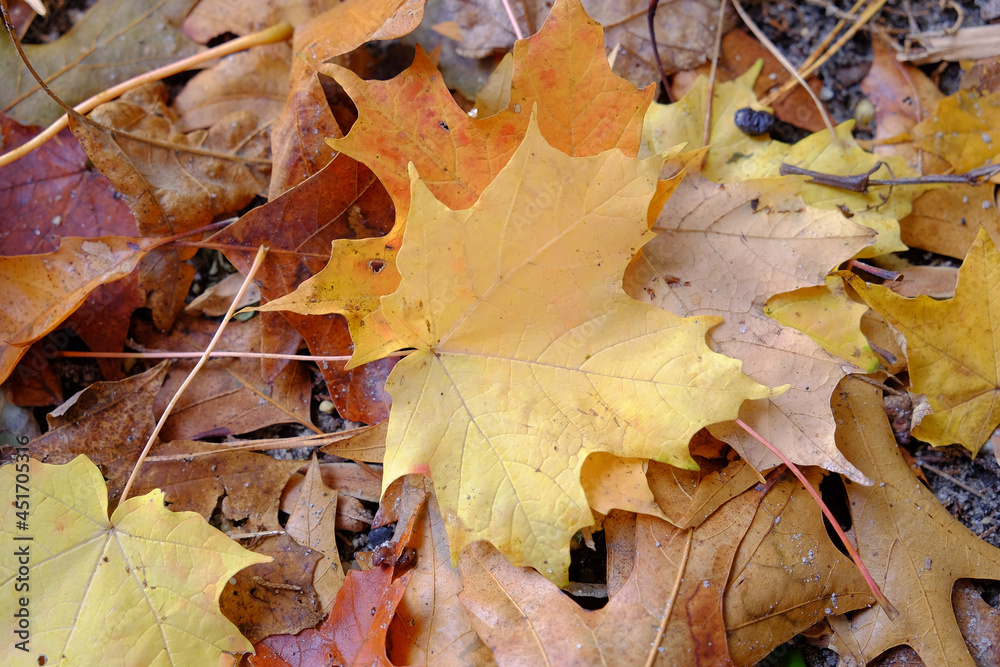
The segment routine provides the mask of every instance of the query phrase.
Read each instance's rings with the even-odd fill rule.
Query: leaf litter
[[[137,483],[137,493],[160,487],[173,510],[190,509],[229,534],[272,560],[235,573],[221,597],[223,611],[258,648],[252,664],[303,664],[301,650],[349,664],[490,664],[551,659],[590,665],[607,651],[673,664],[751,664],[799,633],[832,647],[846,664],[867,664],[886,648],[907,644],[929,663],[970,664],[962,634],[980,649],[990,641],[989,610],[962,578],[994,579],[996,554],[939,507],[895,451],[896,436],[926,437],[942,410],[920,419],[921,391],[935,400],[968,391],[959,372],[929,384],[920,379],[920,346],[884,302],[904,302],[854,274],[826,275],[849,259],[880,263],[905,242],[969,257],[957,287],[989,279],[975,261],[995,226],[983,187],[880,186],[852,193],[781,174],[782,162],[836,176],[862,173],[877,163],[841,126],[835,137],[821,131],[795,145],[740,134],[731,120],[736,105],[757,105],[761,70],[729,62],[735,82],[716,84],[709,147],[682,154],[675,144],[700,147],[708,86],[696,78],[682,101],[645,110],[651,95],[615,78],[605,59],[617,22],[597,9],[607,34],[573,2],[562,1],[530,41],[519,41],[479,102],[496,110],[473,119],[451,97],[431,55],[419,53],[413,67],[385,83],[365,82],[350,70],[362,67],[336,45],[401,35],[420,21],[422,3],[347,3],[318,14],[275,6],[275,14],[303,25],[295,43],[310,56],[292,61],[286,83],[280,47],[264,59],[275,92],[290,87],[287,102],[245,99],[236,106],[269,122],[280,108],[271,173],[256,170],[270,155],[251,130],[223,161],[242,163],[251,177],[236,199],[203,203],[176,197],[154,179],[175,179],[123,136],[100,151],[81,133],[95,164],[129,195],[140,228],[100,242],[138,246],[241,209],[253,194],[270,191],[273,199],[207,241],[244,271],[258,243],[276,246],[259,278],[264,311],[228,331],[223,348],[294,354],[303,338],[314,355],[339,355],[311,373],[301,360],[267,358],[211,362],[227,378],[195,384]],[[975,117],[992,103],[989,90],[965,90],[953,98],[920,93],[929,112],[909,113],[895,90],[923,80],[881,56],[882,128],[897,128],[876,147],[895,177],[978,168],[991,156],[992,135]],[[161,367],[134,378],[95,385],[72,399],[30,451],[66,461],[85,450],[100,464],[114,494],[163,404],[153,399],[167,370]],[[193,314],[173,321],[187,294],[193,249],[180,245],[144,275],[154,322],[123,298],[116,331],[133,316],[131,347],[197,351],[214,324]],[[807,469],[812,485],[845,475],[855,546],[902,615],[889,620],[840,551],[799,483],[771,468],[768,455],[727,421],[739,413]],[[7,318],[3,369],[9,376],[32,343],[45,343],[95,286],[123,271],[91,277],[84,289],[48,296],[25,278],[9,284],[10,298],[31,305]],[[234,436],[296,435],[329,423],[320,401],[378,428],[323,447],[325,462],[279,461],[265,454],[223,450]],[[179,130],[209,127],[225,106],[213,106],[211,89],[243,95],[230,73],[197,80],[210,94],[146,104],[148,118],[180,119]],[[963,482],[948,451],[918,449],[917,462],[935,485],[965,485],[949,506],[959,516],[982,486]],[[916,419],[903,407],[890,432],[876,388],[843,377],[882,366],[898,376],[874,375],[899,398],[911,382]],[[187,164],[218,158],[197,132],[146,142]],[[606,559],[607,579],[574,584],[572,599],[546,579],[566,583],[571,552]],[[359,113],[327,108],[314,71],[332,74],[356,101]],[[726,405],[678,399],[718,374],[723,386],[745,384]],[[661,323],[679,315],[698,319],[686,354],[657,361],[683,338],[662,334]],[[934,443],[980,449],[996,425],[992,415],[980,425],[937,437]],[[963,568],[925,550],[928,530],[972,554]],[[559,230],[558,214],[570,212],[570,231],[589,215],[597,210],[607,229],[592,224],[582,239]],[[932,237],[926,232],[942,206],[955,207],[963,221]],[[896,538],[918,571],[884,560],[886,534]],[[25,275],[43,258],[30,246],[4,261]],[[435,398],[418,369],[438,364],[448,378]],[[960,337],[950,348],[988,357],[993,345]],[[149,367],[102,360],[109,381]],[[648,82],[627,48],[616,69]],[[432,100],[415,120],[398,113],[422,94]],[[644,372],[653,380],[650,401],[629,389]],[[133,155],[131,171],[120,172],[107,150]],[[965,306],[950,333],[978,327]],[[449,145],[462,147],[466,157],[440,169]],[[596,612],[580,606],[582,593],[608,599]],[[543,369],[580,368],[552,385]],[[368,362],[400,348],[417,348],[404,359]],[[538,251],[538,231],[547,224],[558,232]],[[979,240],[962,229],[971,220],[987,225]],[[79,245],[49,221],[54,241]],[[149,223],[143,197],[165,214]],[[218,28],[202,13],[201,40]],[[611,231],[628,219],[633,239]],[[382,547],[373,542],[378,531],[396,534]],[[297,132],[309,116],[321,132]],[[657,367],[672,369],[670,382],[658,381]],[[501,454],[483,459],[474,442]],[[95,350],[99,327],[83,338]],[[610,333],[615,354],[599,351]],[[425,142],[439,146],[421,163]],[[636,355],[638,340],[658,343]],[[139,395],[130,384],[152,377]],[[328,136],[343,154],[321,147]],[[514,383],[523,363],[528,384]],[[993,542],[988,523],[975,527]]]

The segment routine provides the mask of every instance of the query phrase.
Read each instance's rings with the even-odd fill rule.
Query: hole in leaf
[[[840,528],[846,532],[852,528],[852,522],[847,491],[842,477],[837,474],[830,474],[823,479],[819,486],[820,495],[838,521]],[[833,544],[847,557],[847,551],[828,519],[824,516],[824,525]]]

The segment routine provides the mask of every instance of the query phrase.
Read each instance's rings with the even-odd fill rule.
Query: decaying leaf
[[[266,188],[269,161],[266,131],[250,111],[237,112],[220,120],[209,129],[180,134],[173,128],[174,114],[165,106],[166,88],[159,84],[146,86],[124,94],[120,100],[100,105],[86,119],[76,114],[70,114],[70,127],[92,161],[122,194],[136,218],[140,233],[147,236],[168,236],[208,224],[217,216],[237,210]],[[144,262],[140,274],[140,284],[150,292],[149,303],[158,327],[167,330],[183,303],[194,274],[194,269],[182,262],[193,255],[193,250],[172,248],[160,249]]]
[[[23,47],[27,58],[57,96],[71,106],[126,80],[199,52],[202,48],[186,39],[178,29],[195,0],[156,0],[152,2],[123,2],[119,0],[98,0],[69,33],[49,44],[27,44]],[[0,88],[0,108],[7,114],[26,124],[48,125],[64,113],[63,109],[43,92],[21,61],[5,30],[0,39],[0,71],[4,71],[6,84]]]
[[[0,475],[10,503],[17,503],[16,475],[25,475],[32,503],[29,530],[19,532],[11,522],[3,524],[3,554],[0,558],[1,603],[7,656],[23,655],[14,648],[18,630],[16,577],[29,576],[31,584],[30,648],[33,664],[60,661],[113,664],[125,659],[146,665],[164,665],[181,663],[215,664],[223,652],[251,651],[251,645],[217,609],[224,584],[241,569],[268,559],[248,552],[193,513],[173,513],[163,507],[163,494],[157,491],[122,502],[109,519],[105,486],[99,470],[82,456],[63,466],[42,464],[32,460],[0,468]],[[30,534],[30,543],[15,539]],[[18,548],[28,561],[19,561]]]
[[[296,636],[284,635],[270,636],[255,646],[256,655],[249,660],[254,667],[309,667],[322,664],[392,667],[386,653],[386,634],[396,609],[404,594],[413,571],[394,564],[404,549],[408,548],[417,514],[413,512],[399,533],[399,538],[394,546],[392,562],[367,571],[351,570],[337,595],[332,612],[318,628],[304,630]]]
[[[49,430],[44,435],[30,442],[31,454],[41,462],[51,464],[65,464],[83,454],[100,469],[107,482],[108,503],[112,509],[116,507],[125,482],[154,426],[153,401],[165,379],[169,364],[164,362],[145,372],[117,382],[97,382],[83,390],[47,416]]]
[[[261,375],[261,366],[257,359],[235,358],[209,359],[199,373],[199,381],[191,385],[180,398],[163,428],[161,437],[165,440],[197,439],[201,437],[245,434],[272,424],[297,423],[315,432],[309,413],[311,386],[307,370],[298,362],[289,363],[273,381],[268,382]],[[178,318],[170,334],[162,334],[147,323],[137,323],[132,332],[143,349],[162,351],[200,351],[206,348],[219,326],[214,322],[185,314]],[[259,349],[263,328],[259,317],[243,322],[230,322],[219,342],[228,350],[237,351],[255,351]],[[174,363],[156,402],[156,410],[161,413],[195,364],[195,360],[181,360]]]
[[[837,441],[842,450],[866,475],[882,481],[875,486],[846,485],[860,556],[887,597],[899,611],[899,617],[892,621],[880,607],[874,607],[849,617],[839,616],[830,619],[835,632],[832,644],[846,665],[863,665],[891,647],[901,644],[910,645],[927,665],[975,665],[968,652],[952,607],[952,592],[955,580],[965,577],[1000,579],[1000,551],[984,542],[959,523],[919,481],[899,453],[883,409],[878,389],[858,380],[846,380],[833,408],[843,425],[837,428]]]
[[[548,145],[533,122],[516,154],[470,210],[454,211],[442,204],[414,174],[411,210],[399,263],[403,278],[398,291],[382,300],[382,309],[399,338],[398,346],[417,349],[398,363],[386,385],[393,398],[387,440],[385,484],[404,474],[429,472],[447,522],[453,557],[468,543],[487,538],[517,565],[530,564],[556,582],[566,582],[571,534],[593,521],[579,478],[585,456],[594,451],[661,460],[682,467],[695,467],[686,447],[691,436],[704,425],[732,418],[744,399],[765,397],[776,393],[742,376],[739,363],[710,351],[703,336],[718,320],[708,317],[683,319],[632,300],[620,288],[622,269],[650,236],[646,214],[662,160],[640,161],[613,150],[591,158],[574,158]]]
[[[1000,328],[993,318],[994,305],[1000,298],[1000,254],[985,230],[981,229],[961,266],[954,299],[939,301],[923,296],[908,300],[881,286],[868,285],[856,277],[848,277],[850,283],[873,309],[880,313],[907,338],[906,349],[911,385],[914,392],[926,394],[933,413],[925,417],[913,431],[913,436],[938,446],[959,443],[975,454],[989,438],[1000,421],[1000,406],[997,399],[1000,390],[997,355],[1000,348]]]
[[[819,508],[799,482],[787,474],[768,491],[736,553],[724,600],[724,611],[730,654],[737,665],[754,665],[767,656],[770,651],[827,616],[846,613],[873,604],[874,600],[856,566],[836,549],[827,534]],[[806,475],[815,488],[819,483],[819,474],[813,472]]]
[[[325,615],[332,607],[335,597],[345,579],[336,542],[335,525],[337,510],[337,489],[328,487],[323,483],[318,462],[314,455],[298,495],[295,507],[286,524],[286,532],[301,545],[320,553],[321,559],[317,562],[313,575],[313,586],[316,591],[319,610]]]

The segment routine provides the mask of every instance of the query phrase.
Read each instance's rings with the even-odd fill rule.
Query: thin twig
[[[928,470],[940,476],[955,485],[968,491],[981,499],[985,499],[985,495],[981,492],[966,484],[956,478],[950,474],[928,463],[922,461],[918,461],[920,467]]]
[[[253,538],[280,535],[284,534],[285,530],[272,530],[270,531],[261,531],[248,533],[232,532],[227,534],[227,536],[234,540],[243,539],[249,539]]]
[[[841,540],[851,559],[859,569],[877,602],[890,619],[893,620],[898,617],[899,613],[882,592],[844,532],[839,523],[817,492],[808,481],[796,465],[792,462],[780,451],[739,418],[734,421],[752,437],[762,444],[779,458],[793,473],[804,486],[818,505]]]
[[[739,0],[730,0],[743,21],[760,42],[765,46],[780,63],[803,87],[813,100],[828,130],[831,134],[831,140],[839,144],[840,143],[835,131],[834,126],[824,106],[812,88],[805,81],[794,67],[751,19],[742,6]]]
[[[99,105],[112,100],[124,93],[147,83],[163,79],[169,76],[195,68],[207,62],[254,46],[272,43],[289,39],[292,33],[292,27],[285,22],[272,27],[222,44],[195,55],[135,77],[102,92],[82,102],[73,108],[79,114],[88,113]],[[0,156],[0,167],[8,164],[29,153],[42,145],[57,134],[68,125],[68,116],[65,114],[40,133],[20,146]]]
[[[710,141],[714,93],[717,71],[718,62],[720,57],[724,15],[725,13],[725,2],[720,3],[718,18],[716,28],[714,51],[708,83],[705,120],[704,122],[702,146],[708,146]],[[703,165],[708,156],[707,151],[703,157]]]
[[[680,565],[679,565],[672,592],[659,627],[657,635],[651,646],[645,665],[645,667],[650,667],[654,664],[659,653],[659,648],[661,644],[673,610],[676,604],[680,586],[683,581],[687,562],[691,551],[693,540],[693,528],[687,529],[687,539]]]
[[[807,61],[798,72],[800,76],[795,79],[788,79],[776,90],[766,96],[760,103],[765,106],[769,106],[782,97],[798,84],[811,89],[805,82],[805,78],[811,75],[821,67],[847,43],[862,27],[868,23],[885,4],[887,0],[877,0],[863,12],[849,29],[838,39],[828,51],[811,63]]]
[[[266,439],[225,443],[213,450],[154,456],[146,456],[146,462],[164,462],[191,459],[236,451],[260,451],[304,447],[320,447],[345,440],[372,429],[371,425],[332,433],[316,433],[306,436]]]
[[[650,2],[647,14],[648,26],[653,53],[660,77],[660,81],[665,95],[669,98],[671,97],[670,89],[666,74],[662,64],[658,49],[655,32],[654,20],[658,5],[659,0],[650,0]]]
[[[884,179],[871,179],[871,175],[887,164],[880,161],[867,172],[851,175],[840,175],[814,171],[786,163],[781,163],[779,170],[780,175],[805,175],[812,179],[808,182],[858,193],[867,193],[869,186],[891,186],[939,184],[958,184],[977,185],[1000,172],[1000,164],[987,165],[960,174],[934,174],[915,177]]]
[[[261,245],[242,285],[235,298],[206,349],[197,363],[174,394],[154,428],[133,469],[123,489],[119,503],[125,501],[141,466],[152,447],[171,412],[181,396],[198,372],[208,360],[212,351],[221,338],[227,324],[234,314],[238,303],[261,265],[267,253],[267,246]]]

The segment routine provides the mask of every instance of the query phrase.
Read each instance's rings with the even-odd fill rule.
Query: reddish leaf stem
[[[57,351],[54,356],[72,358],[102,358],[125,359],[169,359],[200,358],[205,352],[102,352],[80,351]],[[332,355],[328,356],[227,351],[212,351],[208,356],[212,358],[251,358],[327,362],[333,361],[346,362],[351,359],[351,355]],[[409,355],[411,350],[401,350],[386,354],[385,357],[400,357]]]
[[[749,434],[776,455],[793,473],[804,486],[818,505],[840,538],[850,557],[859,569],[877,602],[890,619],[894,620],[898,617],[899,613],[882,592],[844,532],[839,523],[817,492],[808,481],[798,467],[781,452],[739,418],[734,421]]]

